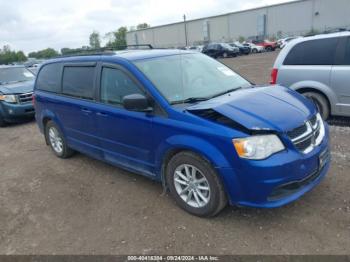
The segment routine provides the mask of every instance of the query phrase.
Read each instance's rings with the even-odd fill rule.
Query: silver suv
[[[289,87],[299,92],[314,101],[324,119],[328,119],[329,115],[350,116],[350,32],[337,33],[300,38],[293,40],[285,46],[276,59],[271,75],[271,84],[278,84]]]

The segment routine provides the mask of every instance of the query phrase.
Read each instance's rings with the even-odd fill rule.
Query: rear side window
[[[350,37],[348,37],[347,41],[345,54],[344,65],[350,65]]]
[[[66,95],[91,100],[93,100],[94,96],[94,85],[95,71],[95,67],[89,66],[65,66],[63,74],[62,93]]]
[[[139,88],[123,71],[116,69],[104,67],[102,71],[101,84],[101,102],[121,107],[122,105],[123,97],[132,94],[144,94]]]
[[[43,67],[40,71],[37,80],[36,85],[36,89],[50,92],[59,93],[61,92],[61,82],[62,64],[60,63],[55,63],[53,64],[48,64]]]
[[[288,54],[284,62],[284,65],[334,65],[335,53],[338,41],[338,38],[329,38],[327,39],[311,40],[297,44]]]

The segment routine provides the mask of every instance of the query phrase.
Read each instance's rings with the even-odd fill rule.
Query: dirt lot
[[[189,215],[177,207],[169,196],[162,196],[162,185],[79,154],[68,160],[60,160],[54,156],[46,145],[34,122],[11,126],[0,130],[0,254],[175,254],[350,254],[350,127],[331,126],[333,164],[328,175],[320,185],[297,202],[278,209],[268,210],[228,207],[218,217],[211,219],[202,219]],[[268,82],[270,69],[277,53],[269,53],[228,59],[224,62],[258,84]]]

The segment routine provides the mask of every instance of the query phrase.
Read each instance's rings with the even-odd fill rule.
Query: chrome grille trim
[[[319,114],[314,116],[303,124],[303,125],[296,128],[288,132],[287,133],[287,134],[291,141],[297,149],[298,150],[305,154],[309,153],[310,152],[317,146],[322,142],[325,133],[323,121]],[[306,131],[302,134],[299,135],[299,132],[297,137],[293,137],[294,132],[292,131],[298,130],[302,130],[300,129],[305,129]]]
[[[30,93],[26,93],[18,95],[18,102],[21,103],[27,103],[32,101],[33,92],[28,92]]]

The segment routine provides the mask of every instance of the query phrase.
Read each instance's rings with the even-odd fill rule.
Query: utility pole
[[[186,20],[186,15],[185,14],[183,15],[184,23],[185,37],[185,45],[187,48],[188,44],[187,29]]]

